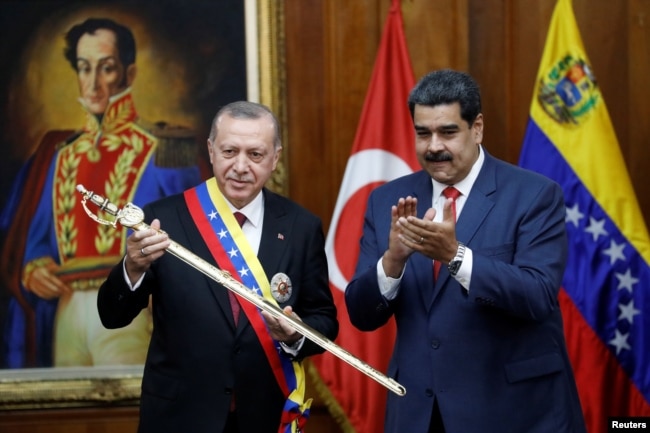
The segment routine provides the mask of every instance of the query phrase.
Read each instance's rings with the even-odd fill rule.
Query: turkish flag
[[[369,87],[350,157],[345,171],[326,242],[331,287],[338,310],[340,332],[336,343],[377,370],[386,372],[395,336],[394,321],[373,332],[360,332],[350,323],[344,301],[344,290],[353,276],[359,253],[359,241],[362,235],[363,217],[370,192],[381,184],[420,169],[415,153],[414,129],[407,103],[408,96],[415,83],[403,29],[403,22],[399,0],[392,0]],[[331,354],[327,353],[312,359],[320,380],[316,385],[332,414],[348,432],[351,427],[358,433],[375,433],[383,431],[383,427],[387,389]]]

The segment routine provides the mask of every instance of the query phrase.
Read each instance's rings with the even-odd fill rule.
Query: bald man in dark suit
[[[322,226],[319,219],[295,203],[264,188],[279,159],[281,149],[277,119],[265,106],[248,102],[235,102],[221,109],[214,120],[207,146],[215,177],[181,195],[173,196],[145,206],[144,211],[152,229],[133,233],[128,239],[126,257],[114,269],[100,290],[98,308],[103,324],[110,329],[125,326],[147,305],[151,294],[154,325],[142,383],[140,433],[215,432],[276,433],[280,427],[290,428],[291,423],[301,426],[306,419],[301,414],[308,406],[302,398],[304,379],[300,360],[324,350],[300,335],[284,320],[278,320],[241,299],[234,299],[228,290],[165,252],[171,239],[241,280],[242,284],[256,291],[328,338],[333,340],[339,331],[335,308],[329,287]]]

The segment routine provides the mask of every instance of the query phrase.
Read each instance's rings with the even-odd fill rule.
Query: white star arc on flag
[[[627,326],[626,324],[632,325],[636,316],[642,315],[642,311],[634,307],[634,300],[627,295],[619,297],[618,302],[618,309],[620,313],[617,318],[618,321],[617,326]],[[628,259],[623,252],[629,244],[625,242],[619,244],[615,240],[610,238],[608,248],[602,247],[601,253],[608,257],[608,262],[611,268],[620,262],[627,265]],[[588,222],[583,229],[585,233],[589,234],[593,242],[597,242],[601,236],[606,238],[611,236],[605,228],[606,219],[604,218],[599,220],[589,215]],[[628,266],[624,273],[619,272],[615,272],[614,275],[618,281],[617,290],[619,293],[624,290],[633,295],[634,286],[640,280],[632,275],[632,269]],[[630,333],[626,327],[624,332],[617,328],[613,337],[607,342],[615,348],[617,356],[625,350],[632,350],[628,340]],[[566,211],[565,222],[579,228],[581,221],[586,217],[580,210],[579,204],[576,203],[571,206],[566,206]]]

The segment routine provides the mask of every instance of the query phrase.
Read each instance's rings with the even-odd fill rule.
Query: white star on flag
[[[579,224],[579,223],[582,218],[584,218],[584,214],[580,212],[578,204],[576,203],[573,207],[569,208],[566,208],[566,216],[565,220],[568,224],[568,222],[573,223],[577,228]]]
[[[608,342],[612,345],[616,348],[616,352],[617,356],[622,350],[630,350],[631,348],[627,341],[629,334],[622,334],[617,328],[615,331],[615,338],[614,338]]]
[[[590,222],[589,226],[585,230],[586,232],[591,233],[594,241],[596,241],[600,235],[607,236],[608,234],[604,227],[605,222],[604,218],[599,221],[592,217],[590,217]]]
[[[639,282],[639,280],[631,275],[631,270],[628,268],[625,274],[617,273],[615,275],[619,282],[617,289],[619,290],[626,289],[631,293],[633,292],[633,285]]]
[[[626,244],[617,244],[614,240],[610,240],[610,247],[604,250],[602,253],[610,257],[610,265],[613,265],[616,261],[618,259],[625,261],[625,257],[623,254],[623,250]]]
[[[634,308],[634,301],[630,299],[630,302],[626,305],[619,304],[618,306],[620,310],[620,314],[618,318],[620,320],[626,319],[631,325],[633,322],[634,316],[639,314],[642,312],[639,310]]]

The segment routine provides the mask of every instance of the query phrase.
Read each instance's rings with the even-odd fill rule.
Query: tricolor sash
[[[271,294],[269,281],[255,253],[248,242],[213,177],[205,182],[185,192],[184,197],[192,217],[216,262],[222,270],[229,272],[231,276],[273,304],[278,305]],[[305,387],[305,377],[302,363],[291,360],[281,354],[282,350],[278,342],[271,338],[265,321],[257,307],[251,303],[240,299],[242,310],[252,325],[263,348],[279,385],[287,400],[284,407],[278,433],[296,433],[301,432],[309,416],[311,399],[304,401]]]

